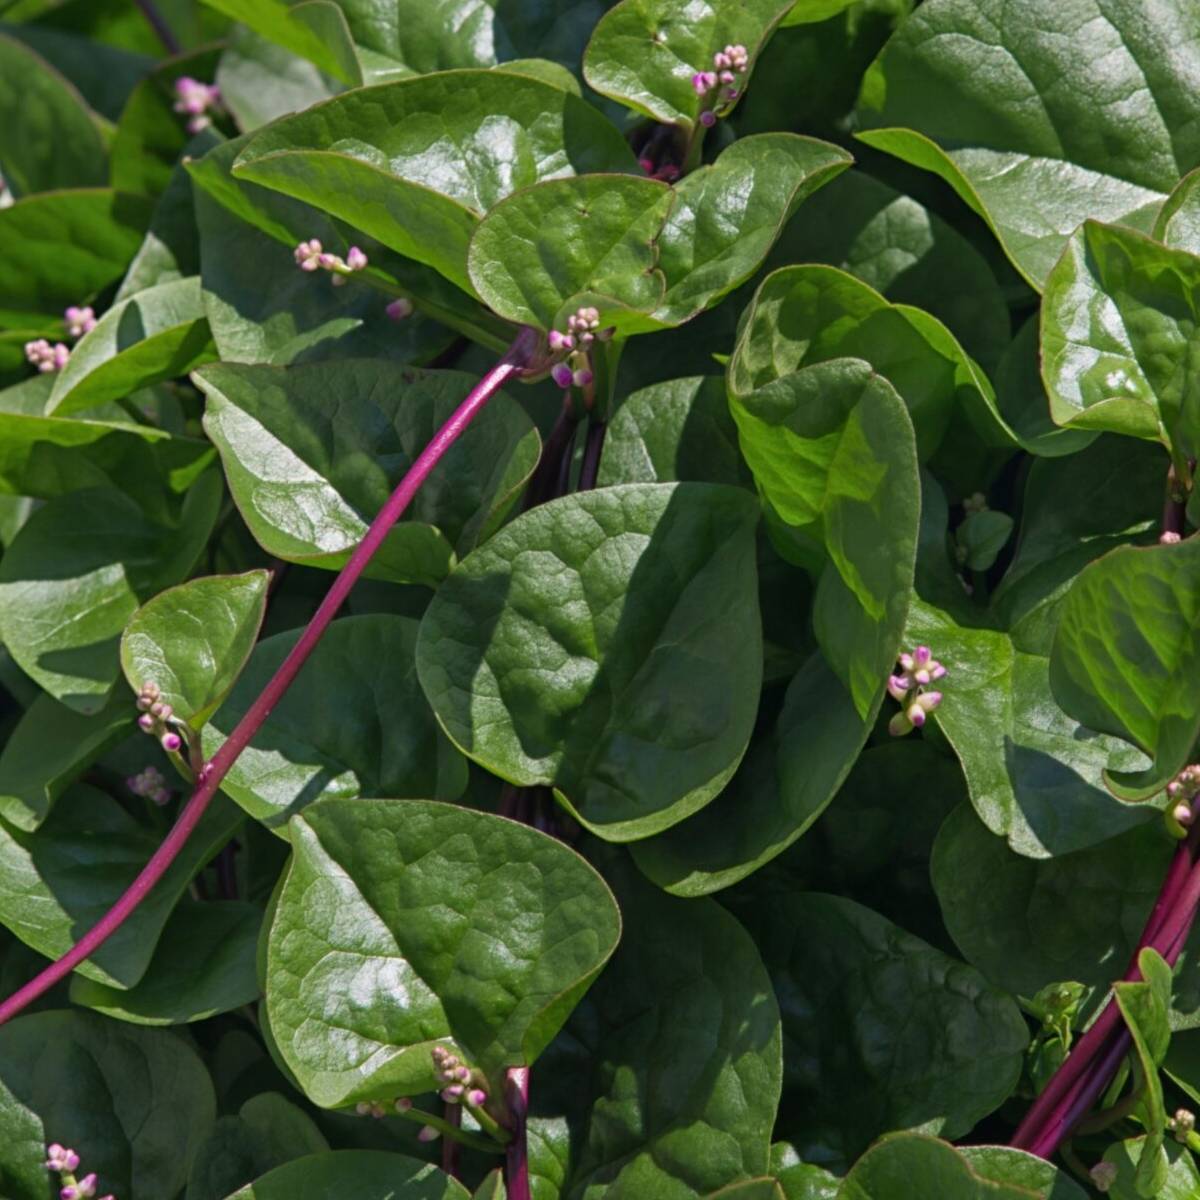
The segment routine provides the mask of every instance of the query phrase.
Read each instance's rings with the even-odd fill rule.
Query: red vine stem
[[[507,1070],[505,1082],[505,1098],[507,1107],[511,1115],[513,1138],[507,1145],[504,1178],[506,1190],[506,1200],[531,1200],[526,1127],[530,1076],[529,1067],[514,1067]]]
[[[169,55],[178,55],[181,50],[181,45],[168,24],[156,7],[152,0],[135,0],[136,4],[157,36]]]
[[[138,907],[174,861],[196,827],[228,771],[271,713],[315,648],[358,578],[436,465],[506,380],[523,372],[537,344],[533,330],[523,329],[504,356],[478,383],[417,458],[374,521],[331,586],[314,616],[269,682],[201,773],[197,786],[174,825],[141,872],[103,918],[70,949],[0,1005],[0,1025],[9,1020],[62,979],[113,935]]]

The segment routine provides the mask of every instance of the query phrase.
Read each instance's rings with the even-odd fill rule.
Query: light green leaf
[[[958,1146],[959,1153],[980,1177],[998,1183],[1013,1184],[1027,1189],[1041,1200],[1086,1200],[1086,1194],[1070,1176],[1047,1161],[1029,1153],[1003,1146]]]
[[[363,800],[323,802],[291,822],[294,862],[281,892],[267,944],[267,1004],[271,1027],[285,1060],[315,1102],[326,1106],[419,1093],[434,1088],[431,1043],[451,1035],[473,1063],[493,1078],[507,1066],[531,1064],[553,1037],[615,948],[620,930],[620,913],[603,879],[568,847],[536,830],[494,816],[431,801]]]
[[[469,1200],[469,1193],[461,1184],[431,1164],[399,1154],[368,1150],[344,1150],[306,1156],[276,1168],[230,1196],[227,1200],[343,1200],[350,1194],[357,1200]]]
[[[1054,0],[1032,0],[1017,7],[1000,0],[940,0],[922,5],[897,33],[865,78],[859,109],[864,141],[943,177],[990,225],[1012,262],[1039,289],[1070,235],[1086,217],[1148,229],[1163,198],[1200,159],[1200,137],[1191,121],[1189,105],[1200,60],[1200,48],[1191,38],[1195,18],[1189,0],[1165,0],[1150,23],[1139,0],[1085,0],[1067,7]],[[1087,30],[1088,54],[1078,54],[1078,36]]]
[[[567,92],[527,76],[466,70],[439,73],[353,91],[273,124],[253,137],[236,162],[235,174],[321,207],[400,253],[433,267],[468,292],[467,245],[479,217],[513,191],[534,183],[587,172],[634,169],[632,154],[614,127],[590,105]]]
[[[731,777],[750,737],[761,677],[760,624],[755,597],[754,532],[758,507],[747,492],[714,484],[627,485],[580,493],[541,506],[524,514],[466,559],[439,590],[422,623],[417,662],[422,685],[451,740],[487,769],[520,786],[553,786],[560,801],[591,830],[610,840],[629,841],[661,831],[707,804]]]
[[[0,33],[0,156],[7,185],[16,197],[67,187],[83,187],[103,185],[106,175],[106,150],[97,119],[72,83],[31,48],[6,33]]]
[[[174,715],[198,731],[229,692],[252,650],[265,612],[269,574],[265,571],[254,571],[238,576],[215,576],[195,579],[156,595],[132,616],[121,637],[121,667],[130,686],[137,693],[148,682],[158,686],[162,701],[174,707]]]
[[[1155,1194],[1156,1200],[1193,1200],[1200,1191],[1200,1172],[1189,1150],[1171,1139],[1161,1148],[1150,1146],[1156,1157],[1159,1152],[1165,1151],[1167,1162],[1166,1175]],[[1118,1174],[1107,1192],[1111,1200],[1144,1200],[1145,1193],[1139,1190],[1137,1184],[1138,1172],[1144,1151],[1151,1141],[1145,1136],[1113,1143],[1105,1150],[1104,1161],[1117,1166]]]
[[[136,823],[116,801],[88,785],[74,784],[61,797],[36,833],[0,827],[0,922],[42,955],[56,959],[107,912],[158,848],[160,834]],[[107,985],[129,989],[138,983],[147,970],[168,917],[194,875],[229,838],[242,817],[235,807],[219,798],[204,816],[200,826],[154,890],[110,938],[77,969],[80,974]]]
[[[194,1022],[253,1003],[260,996],[255,967],[255,952],[263,912],[257,906],[238,901],[183,902],[172,914],[162,932],[157,949],[140,981],[130,989],[119,989],[79,975],[71,978],[70,1001],[119,1020],[145,1025],[171,1025]]]
[[[729,44],[743,44],[749,53],[750,67],[737,86],[744,92],[759,51],[791,7],[792,0],[701,0],[696,4],[680,6],[675,0],[623,0],[598,21],[583,57],[584,78],[593,89],[658,122],[677,125],[690,134],[695,130],[702,103],[690,80],[696,72],[713,70],[713,55]]]
[[[413,659],[418,624],[409,618],[380,614],[344,618],[333,623],[305,666],[306,688],[289,691],[275,707],[250,746],[242,752],[221,787],[251,815],[282,834],[288,818],[318,798],[367,796],[432,797],[451,799],[461,794],[467,783],[466,763],[440,733],[419,688]],[[204,731],[204,753],[210,758],[249,708],[301,634],[297,630],[267,638],[258,644],[229,696]]]
[[[26,522],[0,562],[0,636],[21,668],[54,697],[82,714],[98,712],[119,673],[117,642],[127,620],[145,599],[186,576],[209,538],[221,498],[220,478],[211,471],[188,492],[177,528],[151,522],[127,495],[112,488],[87,488],[51,500]]]
[[[212,1084],[200,1057],[183,1040],[165,1031],[136,1028],[89,1013],[65,1011],[28,1014],[0,1029],[0,1171],[8,1200],[46,1200],[51,1182],[44,1164],[47,1144],[65,1137],[81,1158],[83,1171],[97,1173],[99,1186],[121,1196],[149,1200],[173,1200],[185,1183],[189,1160],[214,1123],[216,1105]]]
[[[63,415],[126,397],[135,390],[178,377],[216,356],[205,316],[199,277],[169,281],[138,293],[110,308],[72,350],[70,361],[57,376],[48,406],[49,413]]]
[[[354,360],[285,368],[217,363],[197,372],[194,380],[207,397],[204,425],[221,454],[231,492],[259,544],[275,557],[334,570],[343,566],[392,491],[420,453],[478,380],[466,373],[408,371],[384,362]],[[531,422],[514,400],[498,394],[440,461],[369,567],[368,575],[393,581],[438,584],[458,555],[468,551],[502,520],[538,460],[539,442]]]
[[[1200,253],[1200,168],[1186,174],[1163,204],[1154,225],[1153,234],[1154,239],[1172,248],[1187,251],[1194,254]]]

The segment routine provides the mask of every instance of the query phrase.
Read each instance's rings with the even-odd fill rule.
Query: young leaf
[[[341,1200],[351,1194],[358,1200],[469,1200],[469,1194],[463,1185],[431,1164],[399,1154],[364,1150],[345,1150],[305,1156],[278,1167],[229,1196],[226,1200]]]
[[[288,818],[321,797],[394,796],[455,798],[467,784],[466,763],[438,730],[418,684],[413,659],[418,624],[409,618],[380,614],[343,618],[332,625],[306,664],[307,691],[292,690],[276,705],[252,744],[240,755],[221,787],[251,815],[283,835]],[[204,731],[203,743],[206,757],[213,755],[261,691],[299,637],[299,630],[268,637],[257,645],[231,693]]]
[[[620,842],[645,837],[678,822],[710,801],[730,778],[750,738],[761,675],[760,625],[755,594],[754,538],[758,505],[744,490],[714,485],[645,483],[585,492],[552,502],[524,514],[469,556],[440,588],[423,620],[417,660],[422,685],[450,738],[468,755],[513,784],[551,786],[573,815],[602,837]]]
[[[129,617],[145,599],[186,576],[207,541],[217,514],[221,493],[218,476],[211,472],[187,493],[179,526],[173,528],[150,521],[127,495],[114,489],[82,489],[50,501],[28,520],[0,562],[0,635],[21,668],[59,701],[84,714],[98,712],[119,673],[117,641]]]
[[[1176,545],[1119,548],[1083,569],[1065,598],[1050,662],[1050,683],[1063,709],[1091,727],[1130,741],[1153,759],[1153,766],[1139,772],[1108,770],[1105,777],[1119,794],[1141,799],[1161,789],[1188,761],[1200,730],[1200,698],[1194,685],[1200,665],[1200,605],[1200,539],[1193,538]]]
[[[633,170],[633,155],[610,122],[578,97],[528,76],[463,70],[416,77],[350,92],[276,123],[254,136],[238,158],[235,174],[321,207],[400,253],[432,267],[470,293],[466,270],[467,244],[480,216],[513,191],[537,182],[587,172]]]
[[[161,840],[158,832],[136,823],[116,801],[88,785],[75,783],[60,798],[36,833],[0,828],[0,923],[46,957],[60,956],[109,909],[145,865]],[[235,806],[220,799],[205,815],[197,831],[156,888],[127,921],[78,970],[80,974],[112,987],[133,988],[146,972],[165,924],[194,875],[230,837],[243,817]]]
[[[275,912],[267,949],[267,1009],[280,1050],[311,1098],[325,1107],[427,1091],[434,1087],[430,1045],[448,1034],[491,1079],[508,1066],[531,1064],[553,1037],[612,953],[620,933],[620,914],[603,879],[566,846],[528,827],[490,815],[431,801],[360,800],[323,802],[293,820],[290,831],[295,856]]]
[[[47,1144],[65,1136],[80,1157],[83,1171],[97,1173],[100,1185],[117,1195],[148,1200],[174,1200],[185,1184],[190,1158],[213,1124],[216,1108],[212,1084],[198,1053],[182,1040],[165,1031],[136,1028],[87,1013],[62,1011],[32,1014],[0,1028],[0,1173],[10,1200],[45,1200],[50,1186],[45,1160]]]
[[[1157,1200],[1192,1200],[1200,1191],[1200,1172],[1190,1151],[1171,1139],[1163,1147],[1154,1147],[1149,1137],[1137,1137],[1111,1144],[1104,1152],[1104,1162],[1113,1164],[1118,1172],[1107,1193],[1111,1200],[1144,1200],[1145,1193],[1138,1188],[1138,1174],[1143,1155],[1148,1147],[1157,1159],[1158,1153],[1166,1153],[1167,1167],[1165,1176],[1154,1194]]]
[[[464,373],[407,371],[383,362],[358,360],[287,368],[221,363],[200,370],[194,379],[207,398],[204,428],[221,453],[230,489],[256,539],[267,552],[289,561],[333,569],[341,568],[411,463],[478,380]],[[455,555],[467,552],[502,518],[538,461],[539,441],[530,421],[516,403],[500,393],[441,460],[368,569],[368,575],[399,582],[422,582],[434,587],[450,569]]]
[[[921,7],[890,42],[865,79],[858,113],[865,129],[861,140],[943,177],[991,227],[1011,261],[1039,289],[1073,230],[1087,217],[1148,229],[1160,204],[1179,179],[1200,161],[1200,145],[1187,114],[1200,52],[1189,36],[1193,19],[1187,3],[1166,0],[1150,25],[1138,0],[1087,0],[1069,10],[1055,0],[1033,0],[1017,9],[1000,0],[941,0]],[[1091,55],[1079,56],[1074,42],[1081,30],[1089,30]],[[1094,56],[1103,56],[1105,71],[1093,71]],[[1143,64],[1158,64],[1148,78]]]
[[[197,1021],[253,1003],[260,996],[255,967],[255,954],[262,914],[260,907],[242,902],[225,900],[201,903],[185,901],[176,908],[163,929],[156,951],[141,979],[130,989],[120,989],[77,974],[72,978],[70,992],[71,1002],[117,1019],[143,1025],[174,1025]]]

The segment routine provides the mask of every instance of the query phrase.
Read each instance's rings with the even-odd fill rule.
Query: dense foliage
[[[1060,1200],[1200,1197],[1200,933],[1191,933],[1200,893],[1200,488],[1200,0],[0,0],[0,1200],[716,1200]]]

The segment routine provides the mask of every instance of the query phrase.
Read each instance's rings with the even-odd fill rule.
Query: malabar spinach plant
[[[12,1200],[1060,1200],[1200,1197],[1200,932],[1200,488],[1200,5],[1193,0],[302,0],[0,0],[0,1199]]]

